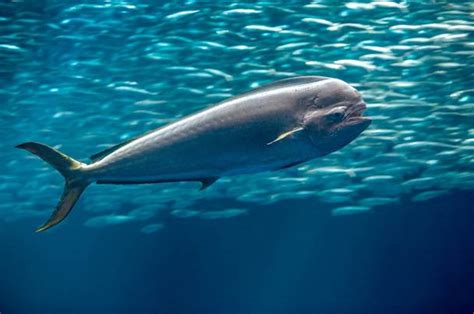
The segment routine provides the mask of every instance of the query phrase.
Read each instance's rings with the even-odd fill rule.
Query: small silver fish
[[[91,157],[92,162],[86,165],[44,144],[29,142],[16,146],[39,156],[62,174],[66,180],[63,194],[53,213],[47,222],[35,231],[40,232],[46,230],[62,221],[68,214],[86,187],[91,183],[106,184],[135,184],[186,181],[197,181],[202,183],[201,189],[207,188],[222,176],[228,176],[284,169],[333,152],[347,145],[369,126],[371,119],[361,116],[366,107],[359,92],[343,81],[332,78],[313,76],[305,76],[281,80],[224,101],[209,109],[196,113],[149,133],[112,147]]]

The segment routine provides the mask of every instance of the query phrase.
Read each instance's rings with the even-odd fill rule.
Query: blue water
[[[474,224],[474,74],[474,3],[467,1],[302,1],[194,2],[112,1],[4,1],[0,3],[0,201],[0,313],[471,313],[474,309],[474,242],[471,237]],[[52,145],[85,163],[89,156],[112,145],[178,119],[224,99],[272,81],[299,75],[317,75],[341,78],[361,91],[374,122],[355,142],[329,156],[283,171],[222,179],[203,192],[195,182],[136,186],[90,186],[65,222],[41,235],[32,231],[47,219],[62,191],[62,177],[38,159],[12,147],[19,143],[32,140]]]

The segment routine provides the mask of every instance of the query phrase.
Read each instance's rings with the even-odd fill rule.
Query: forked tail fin
[[[41,232],[50,228],[64,220],[69,213],[84,190],[90,183],[83,177],[81,168],[84,164],[75,160],[53,148],[43,144],[32,142],[28,142],[16,146],[17,148],[24,149],[36,155],[48,163],[64,176],[65,180],[65,184],[63,193],[54,211],[46,223],[39,227],[35,232]]]

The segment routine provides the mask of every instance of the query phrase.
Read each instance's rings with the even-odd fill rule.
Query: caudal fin
[[[79,162],[55,149],[43,144],[32,142],[28,142],[16,146],[17,148],[24,149],[36,155],[48,163],[64,176],[65,182],[64,190],[60,200],[52,214],[46,223],[39,227],[35,232],[41,232],[50,228],[64,220],[69,213],[84,190],[90,183],[83,178],[80,168],[85,164]]]

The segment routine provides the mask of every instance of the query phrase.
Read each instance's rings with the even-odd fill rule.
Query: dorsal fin
[[[146,132],[137,136],[131,138],[125,141],[118,144],[112,146],[89,157],[89,158],[92,162],[96,162],[102,159],[113,152],[126,145],[138,139],[148,135],[158,130],[160,128],[158,128]]]
[[[118,144],[115,145],[97,153],[89,157],[92,162],[96,162],[102,159],[106,156],[135,140],[141,136],[137,137],[135,137]]]
[[[219,104],[239,99],[257,93],[264,91],[268,91],[279,88],[283,87],[287,87],[292,85],[296,85],[308,83],[312,83],[329,79],[328,77],[314,76],[300,76],[296,77],[283,79],[269,83],[253,89],[238,95],[225,99],[218,103]]]
[[[296,77],[279,80],[256,88],[248,92],[251,93],[258,91],[259,92],[267,90],[272,90],[272,89],[295,85],[310,83],[326,80],[328,79],[328,77],[314,76],[298,76],[300,77]]]

